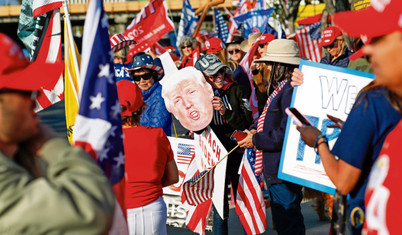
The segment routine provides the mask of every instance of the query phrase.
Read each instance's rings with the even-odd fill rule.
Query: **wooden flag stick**
[[[191,188],[192,187],[204,177],[209,172],[214,168],[222,161],[231,153],[240,146],[239,145],[238,143],[232,150],[231,150],[223,157],[213,166],[203,175],[196,181],[195,182],[191,184]]]

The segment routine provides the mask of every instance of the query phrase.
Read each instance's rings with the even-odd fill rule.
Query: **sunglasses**
[[[335,40],[330,44],[326,46],[323,47],[325,48],[333,48],[337,46],[338,39]]]
[[[182,49],[188,48],[192,48],[192,47],[191,43],[190,45],[185,45],[180,48]]]
[[[36,91],[25,91],[21,90],[7,89],[0,89],[0,94],[13,93],[18,94],[25,97],[29,98],[33,101],[35,101],[37,97],[38,92]]]
[[[258,47],[262,49],[263,48],[268,44],[266,43],[264,44],[257,45],[260,46]]]
[[[133,80],[136,82],[138,82],[142,79],[144,80],[148,80],[152,78],[153,76],[153,74],[151,73],[144,73],[146,74],[138,75],[132,75]]]
[[[218,70],[218,72],[212,75],[207,75],[209,74],[204,73],[205,78],[212,80],[218,76],[220,74],[224,74],[226,70],[225,68],[220,68],[222,69]]]
[[[240,49],[235,49],[233,50],[229,50],[228,53],[232,55],[234,53],[239,53],[240,51]]]

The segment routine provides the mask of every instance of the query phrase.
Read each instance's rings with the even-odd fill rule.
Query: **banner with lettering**
[[[320,130],[329,139],[329,147],[332,148],[340,132],[340,128],[328,128],[333,124],[326,115],[329,114],[345,121],[355,101],[357,95],[361,89],[374,79],[374,75],[372,74],[335,66],[317,63],[305,60],[301,60],[299,68],[304,74],[304,82],[300,87],[295,87],[292,98],[291,107],[295,107],[308,118],[311,123]],[[317,155],[313,149],[305,145],[304,141],[301,140],[301,135],[296,129],[296,123],[288,116],[286,132],[282,152],[278,176],[281,179],[288,181],[331,194],[335,194],[335,187],[326,174],[319,155]]]
[[[168,18],[167,11],[167,6],[164,0],[150,0],[144,7],[136,16],[127,28],[124,34],[131,39],[135,40],[138,44],[131,45],[127,58],[128,61],[131,61],[132,56],[137,53],[144,51],[152,46],[157,42],[165,35],[171,31],[174,27],[173,22]]]
[[[215,134],[208,125],[203,132],[199,135],[194,133],[195,155],[195,162],[196,160],[200,172],[209,169],[213,166],[219,161],[228,153],[227,151]],[[223,212],[224,192],[227,158],[226,158],[216,166],[214,176],[214,185],[215,183],[212,199],[212,201],[222,219],[223,217]]]

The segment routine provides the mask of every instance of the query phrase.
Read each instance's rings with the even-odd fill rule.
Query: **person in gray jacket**
[[[109,182],[102,171],[87,153],[80,148],[71,147],[65,138],[58,138],[50,128],[40,124],[37,116],[33,111],[35,107],[36,92],[43,87],[52,87],[60,76],[63,70],[63,64],[47,64],[35,62],[30,63],[25,59],[21,50],[11,39],[4,34],[0,34],[0,171],[0,234],[107,234],[112,224],[115,204],[115,198]]]

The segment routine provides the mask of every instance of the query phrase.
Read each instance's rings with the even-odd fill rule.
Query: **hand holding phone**
[[[248,134],[244,132],[239,130],[235,130],[232,134],[230,138],[233,140],[238,142],[244,139],[247,135]]]
[[[312,126],[311,122],[302,114],[295,108],[286,108],[285,111],[296,123],[297,126]]]

